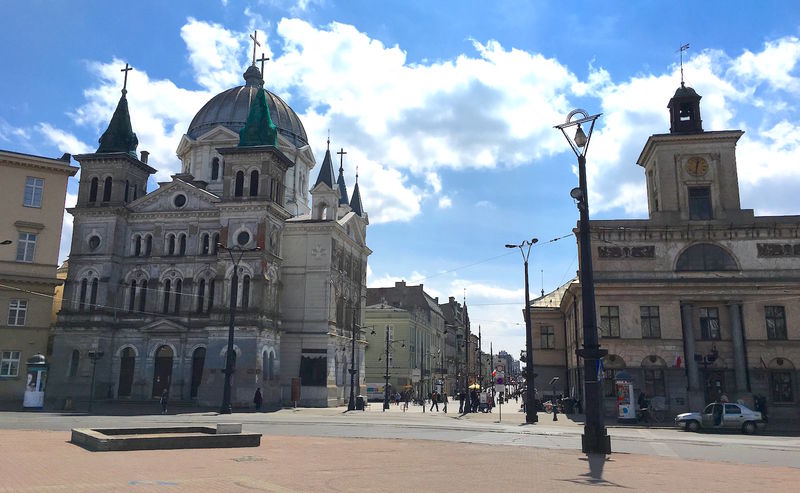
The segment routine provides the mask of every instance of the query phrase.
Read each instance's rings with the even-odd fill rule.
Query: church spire
[[[239,147],[261,146],[266,145],[277,146],[277,129],[271,118],[264,88],[261,84],[254,97],[250,107],[250,111],[245,125],[240,131]],[[253,70],[258,73],[260,80],[260,72],[253,64],[245,74],[247,80],[247,74]]]
[[[315,187],[321,183],[325,184],[333,190],[335,181],[332,165],[332,160],[330,152],[330,139],[329,137],[327,143],[328,145],[318,177],[315,184]]]
[[[350,205],[351,209],[359,216],[363,216],[363,207],[361,199],[358,181],[358,171],[356,171],[356,180]]]
[[[125,152],[135,156],[138,145],[138,138],[132,129],[126,96],[127,92],[127,72],[133,69],[126,62],[126,67],[120,70],[125,74],[123,87],[121,97],[111,119],[108,127],[99,140],[99,146],[96,153],[104,153]]]
[[[339,205],[348,205],[348,201],[349,203],[345,179],[343,173],[343,155],[347,153],[342,147],[337,153],[340,157],[340,164],[339,173],[337,181],[338,186],[340,193]]]

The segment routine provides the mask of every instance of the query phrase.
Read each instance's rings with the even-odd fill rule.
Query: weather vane
[[[683,88],[684,84],[684,80],[683,61],[683,52],[688,50],[690,46],[689,43],[687,43],[679,47],[680,57],[681,81],[681,85]]]

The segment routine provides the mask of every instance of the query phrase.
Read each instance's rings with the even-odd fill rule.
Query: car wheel
[[[756,431],[756,427],[755,423],[751,422],[747,422],[743,424],[742,430],[744,434],[753,435]]]
[[[699,431],[700,427],[699,423],[695,420],[691,420],[686,423],[686,431],[695,432]]]

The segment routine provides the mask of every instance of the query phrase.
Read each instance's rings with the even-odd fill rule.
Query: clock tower
[[[636,163],[644,168],[646,174],[649,216],[653,220],[669,223],[688,222],[730,221],[745,216],[752,217],[752,210],[741,210],[739,194],[735,151],[736,145],[743,132],[739,130],[704,131],[700,114],[700,95],[682,82],[668,104],[670,115],[670,133],[650,136]]]

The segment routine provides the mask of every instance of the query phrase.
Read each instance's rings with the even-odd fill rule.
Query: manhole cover
[[[266,459],[262,457],[254,456],[243,456],[241,457],[233,458],[232,460],[239,462],[251,462],[266,461]]]

